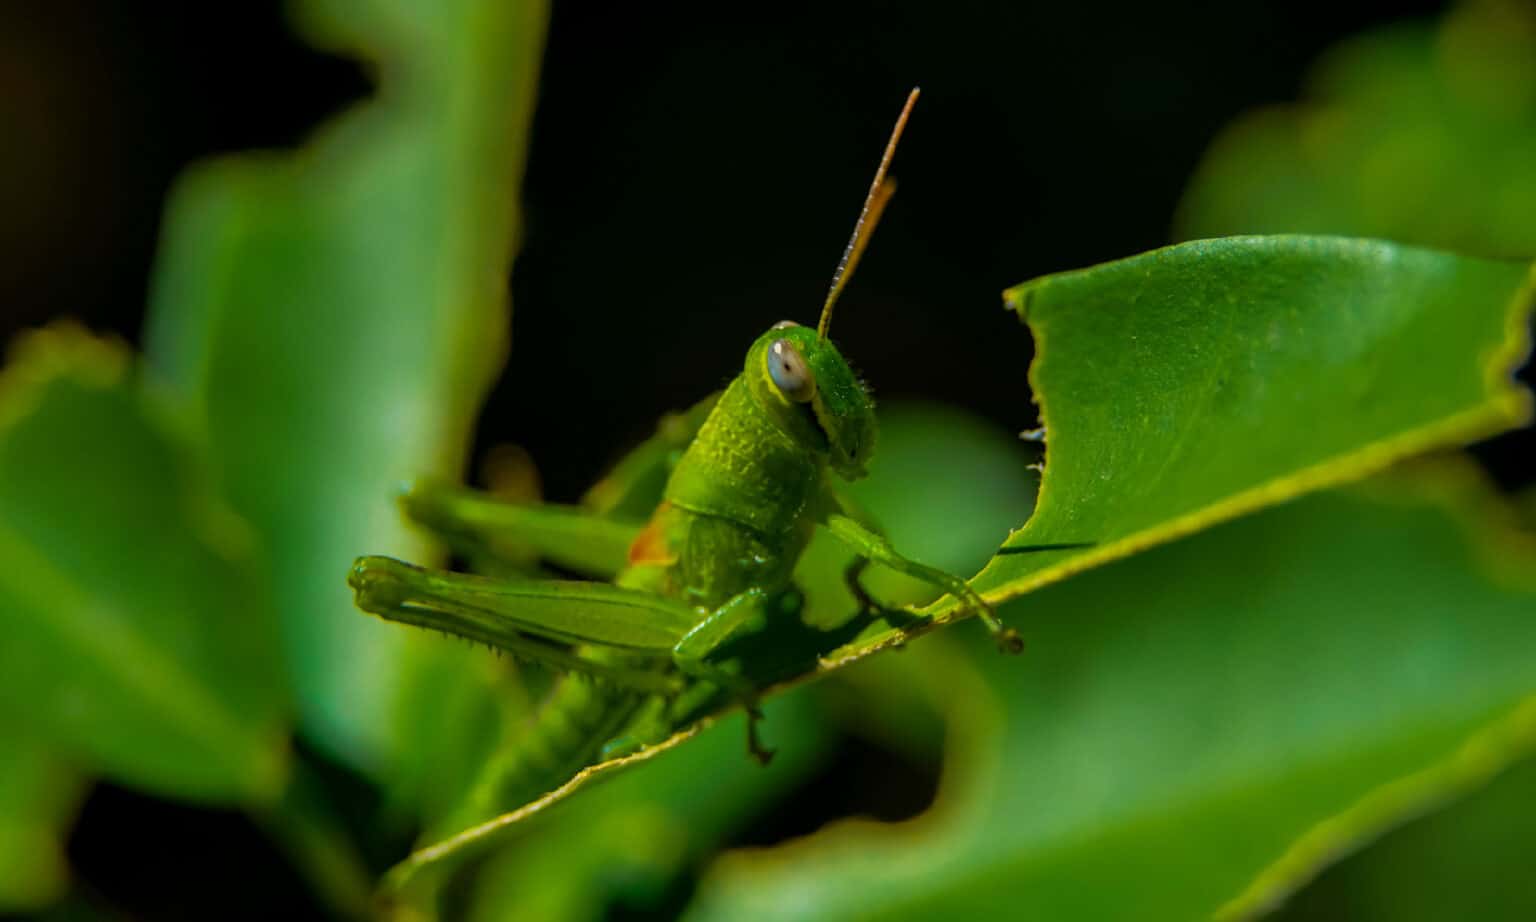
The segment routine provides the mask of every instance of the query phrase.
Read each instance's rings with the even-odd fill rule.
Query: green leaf
[[[1179,238],[1242,233],[1334,233],[1384,237],[1482,255],[1536,257],[1536,62],[1536,9],[1527,3],[1494,1],[1462,3],[1438,29],[1413,23],[1369,33],[1333,49],[1315,70],[1306,103],[1255,111],[1224,130],[1208,151],[1184,196],[1176,224]]]
[[[0,730],[0,913],[42,907],[64,894],[67,875],[62,839],[83,789],[82,782],[67,761],[58,757],[47,745],[7,722]]]
[[[330,0],[301,7],[305,22],[322,43],[368,56],[380,78],[377,96],[324,127],[300,152],[226,158],[192,171],[173,192],[153,294],[147,343],[156,370],[188,405],[207,436],[221,480],[237,509],[255,524],[271,558],[285,642],[306,732],[353,764],[376,768],[409,743],[393,739],[393,715],[401,697],[431,691],[400,686],[408,633],[357,614],[343,579],[352,558],[367,551],[418,560],[431,556],[423,542],[408,532],[391,499],[402,482],[422,475],[456,478],[480,400],[501,363],[507,338],[506,288],[516,229],[516,197],[545,16],[542,3],[486,0],[401,4],[376,0]]]
[[[1063,577],[1325,485],[1356,479],[1409,455],[1497,433],[1529,419],[1529,393],[1511,383],[1512,369],[1526,352],[1525,327],[1533,296],[1526,265],[1470,259],[1374,241],[1284,236],[1232,238],[1183,244],[1076,272],[1047,276],[1008,291],[1007,301],[1030,325],[1039,350],[1030,374],[1047,434],[1046,471],[1035,513],[972,582],[989,600],[1001,602]],[[887,632],[844,652],[860,656],[896,639]],[[940,609],[940,622],[954,613],[952,601]]]
[[[390,806],[407,828],[436,829],[463,802],[503,738],[518,735],[534,710],[516,665],[485,655],[486,651],[434,636],[438,650],[408,659],[401,684],[415,693],[403,696],[395,715],[400,740],[411,743],[398,754],[389,779]]]
[[[0,649],[0,715],[85,766],[164,794],[212,800],[261,799],[274,794],[284,774],[286,693],[268,601],[248,530],[214,496],[200,458],[136,385],[124,351],[66,326],[35,333],[21,341],[0,382]]]
[[[705,878],[691,918],[887,919],[957,917],[1186,919],[1258,911],[1308,879],[1325,862],[1490,776],[1536,748],[1536,549],[1489,514],[1489,498],[1465,474],[1445,473],[1315,496],[1230,523],[1038,591],[1009,614],[1030,624],[1030,651],[1022,661],[977,651],[977,683],[952,682],[955,757],[933,809],[898,827],[852,821],[771,851],[727,856]]]

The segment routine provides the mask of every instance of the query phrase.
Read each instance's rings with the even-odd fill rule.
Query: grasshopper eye
[[[815,393],[815,380],[801,355],[789,341],[782,339],[773,342],[768,349],[767,360],[769,375],[776,387],[792,401],[803,403],[811,401]]]

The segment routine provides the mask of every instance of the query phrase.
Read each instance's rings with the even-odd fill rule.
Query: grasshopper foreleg
[[[953,595],[981,619],[1004,652],[1017,653],[1023,649],[1022,640],[1016,631],[1002,624],[989,604],[963,580],[941,570],[918,563],[899,554],[886,539],[845,515],[834,513],[827,516],[825,523],[833,535],[848,545],[863,558],[922,580]],[[860,586],[854,590],[862,605],[869,599]],[[850,586],[857,583],[856,572]]]

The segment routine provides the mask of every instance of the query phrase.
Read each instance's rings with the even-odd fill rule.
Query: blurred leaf
[[[1007,301],[1029,324],[1039,347],[1030,375],[1047,432],[1047,467],[1035,513],[972,582],[988,599],[1001,602],[1074,573],[1318,487],[1364,476],[1404,456],[1493,434],[1529,418],[1529,393],[1511,383],[1512,368],[1526,352],[1525,327],[1533,296],[1527,266],[1463,258],[1377,242],[1338,238],[1256,237],[1188,243],[1075,272],[1047,276],[1010,290]],[[898,638],[888,630],[842,651],[860,657]],[[940,622],[955,613],[952,599],[940,607]]]
[[[201,167],[182,180],[171,198],[147,337],[155,369],[194,410],[233,504],[256,525],[271,554],[286,647],[307,733],[346,760],[375,769],[420,727],[391,727],[398,698],[432,691],[401,687],[402,654],[412,634],[358,614],[343,579],[352,558],[367,551],[423,560],[430,551],[407,531],[391,499],[400,482],[425,474],[456,478],[478,405],[503,357],[507,335],[506,287],[515,238],[517,190],[545,15],[540,3],[476,0],[403,5],[379,0],[329,0],[300,7],[305,22],[324,44],[364,53],[378,65],[379,95],[328,125],[301,152],[230,157]],[[431,658],[447,648],[425,636],[418,645]]]
[[[1437,31],[1426,24],[1401,26],[1369,33],[1333,49],[1316,69],[1308,103],[1259,110],[1235,122],[1213,143],[1181,202],[1175,236],[1186,238],[1242,233],[1335,233],[1388,238],[1489,256],[1536,257],[1536,7],[1522,0],[1482,0],[1461,5]]]
[[[71,767],[39,740],[7,723],[0,730],[0,913],[36,908],[51,902],[63,894],[67,878],[62,838],[78,803],[84,785]]]
[[[1037,592],[1015,614],[1032,624],[1026,661],[979,656],[993,695],[1004,703],[1003,726],[958,741],[976,751],[950,774],[932,811],[897,827],[852,822],[769,852],[727,856],[703,882],[692,918],[905,918],[960,917],[1184,919],[1262,909],[1339,854],[1492,774],[1536,747],[1536,547],[1486,514],[1489,498],[1465,475],[1442,474],[1313,497],[1234,522]],[[974,728],[988,701],[961,688],[954,707]]]
[[[428,639],[440,646],[432,655],[419,655],[408,660],[403,685],[415,693],[403,697],[396,718],[401,739],[410,743],[400,751],[390,779],[391,805],[410,828],[425,829],[441,823],[463,801],[498,742],[523,727],[533,711],[513,664],[486,655],[486,651],[433,636]]]
[[[71,327],[55,327],[22,339],[0,382],[0,607],[6,640],[0,647],[0,718],[26,727],[47,744],[117,779],[173,796],[220,800],[270,798],[282,781],[286,751],[283,712],[287,702],[276,636],[248,531],[214,497],[198,458],[139,389],[129,372],[127,353]]]
[[[1446,811],[1431,814],[1391,833],[1361,853],[1324,872],[1319,879],[1296,895],[1274,918],[1283,919],[1391,920],[1398,922],[1417,920],[1474,919],[1536,919],[1536,878],[1530,874],[1531,856],[1536,846],[1536,759],[1528,758]]]

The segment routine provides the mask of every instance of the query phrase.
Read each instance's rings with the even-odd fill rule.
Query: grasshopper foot
[[[979,617],[992,634],[998,646],[999,651],[1005,654],[1016,655],[1022,652],[1024,648],[1024,642],[1022,636],[1013,628],[1003,625],[996,616],[992,609],[978,598],[977,602],[981,604],[976,610]]]
[[[356,594],[357,604],[366,611],[375,612],[392,608],[401,604],[407,594],[406,589],[410,582],[421,573],[419,568],[391,558],[379,556],[365,556],[356,559],[348,575],[348,583]]]
[[[993,607],[978,594],[968,588],[960,597],[992,634],[1000,652],[1012,655],[1021,653],[1024,647],[1023,639],[1016,630],[1003,624],[997,616]]]

